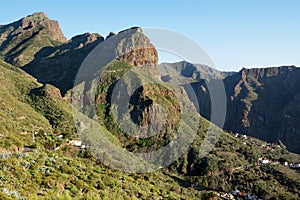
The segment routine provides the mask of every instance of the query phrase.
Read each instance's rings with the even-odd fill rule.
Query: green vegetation
[[[0,83],[2,87],[0,87],[0,134],[6,136],[10,134],[24,134],[31,133],[33,124],[40,130],[49,131],[51,128],[49,123],[44,116],[36,112],[28,103],[29,99],[28,95],[31,90],[40,85],[34,81],[34,79],[20,70],[0,60]]]
[[[52,86],[48,85],[44,85],[43,87],[35,89],[36,90],[31,91],[30,96],[29,94],[30,99],[29,101],[31,106],[38,112],[47,118],[51,125],[55,134],[62,134],[67,137],[74,135],[76,132],[75,125],[73,119],[72,109],[71,105],[60,97],[60,91],[56,88]]]
[[[205,158],[198,158],[202,143],[210,123],[201,117],[197,134],[189,150],[170,166],[159,171],[146,174],[128,174],[108,168],[104,163],[110,156],[96,159],[92,156],[88,149],[81,149],[68,144],[67,139],[77,138],[70,103],[60,96],[60,91],[50,85],[41,85],[28,75],[1,60],[1,67],[0,81],[3,86],[0,90],[1,94],[1,118],[0,161],[1,165],[0,176],[0,199],[18,198],[41,199],[153,199],[161,198],[172,199],[205,199],[214,198],[217,192],[229,192],[236,188],[268,199],[272,197],[296,199],[299,194],[299,172],[282,165],[263,165],[259,164],[258,158],[263,157],[276,161],[300,162],[300,157],[274,145],[271,149],[262,148],[264,142],[251,138],[246,139],[236,137],[223,131],[220,136],[211,136],[210,140],[218,140],[213,150]],[[156,148],[172,139],[171,129],[176,130],[176,126],[169,127],[165,133],[167,137],[155,137],[150,140],[134,139],[122,135],[122,131],[112,122],[112,116],[104,112],[110,109],[110,104],[104,101],[109,93],[110,85],[132,67],[126,63],[122,62],[114,62],[106,71],[102,77],[98,86],[98,116],[100,116],[100,123],[109,130],[103,129],[108,137],[115,145],[122,146],[134,151],[146,151]],[[139,112],[143,112],[147,107],[138,107],[139,98],[151,100],[162,105],[169,110],[177,108],[178,104],[175,97],[165,87],[148,84],[137,94],[137,98],[131,102],[132,109],[136,108]],[[172,118],[168,118],[168,124],[177,124],[176,114]],[[36,132],[34,141],[31,134],[32,130]],[[57,138],[62,134],[64,138]],[[29,148],[29,153],[24,150]],[[192,122],[186,122],[193,126]],[[59,146],[59,150],[53,150]],[[214,127],[217,133],[218,128]]]

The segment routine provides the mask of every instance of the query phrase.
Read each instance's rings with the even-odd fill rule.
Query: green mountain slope
[[[280,178],[288,175],[281,172],[284,167],[279,164],[266,166],[259,164],[259,158],[267,158],[274,161],[286,159],[295,162],[299,162],[300,156],[292,154],[274,144],[268,151],[264,146],[267,144],[254,138],[244,139],[236,138],[232,135],[224,132],[221,133],[220,138],[214,136],[209,140],[218,140],[214,148],[206,158],[199,158],[199,154],[210,123],[198,115],[200,119],[199,128],[195,137],[188,151],[168,168],[174,173],[186,177],[191,177],[187,180],[193,180],[203,187],[224,191],[229,191],[236,187],[240,188],[248,192],[256,194],[262,194],[266,197],[277,196],[273,193],[278,191],[278,195],[287,196],[296,198],[299,193],[298,187],[299,185],[298,179],[289,180],[292,181],[284,185]],[[120,70],[111,70],[107,68],[108,74],[104,73],[100,81],[98,91],[100,91],[98,98],[99,106],[98,113],[100,123],[105,125],[113,134],[117,136],[125,148],[133,152],[138,151],[151,151],[164,145],[172,139],[172,133],[176,128],[177,121],[167,120],[164,128],[158,135],[145,140],[137,139],[123,135],[121,130],[114,124],[110,112],[111,112],[110,91],[114,89],[106,85],[114,86],[119,79],[129,68],[118,64]],[[136,119],[136,124],[149,124],[149,119],[148,112],[158,100],[164,109],[172,112],[172,119],[176,119],[177,113],[176,103],[171,94],[165,95],[166,93],[163,88],[157,90],[152,86],[144,85],[131,97],[132,111],[132,120]],[[155,116],[159,119],[162,114],[162,110],[155,110]],[[135,110],[135,102],[139,102],[139,110]],[[121,96],[125,98],[126,94],[126,86]],[[268,181],[260,181],[266,179],[267,177]],[[280,188],[275,187],[280,184]],[[111,68],[115,69],[114,64]],[[188,125],[193,126],[192,122]],[[147,104],[147,101],[152,103]],[[215,132],[218,132],[216,127]],[[290,185],[295,183],[295,186]]]
[[[30,91],[32,89],[40,85],[31,77],[27,74],[17,68],[12,66],[8,64],[3,61],[0,61],[0,67],[1,71],[0,80],[0,84],[2,85],[0,89],[0,132],[3,138],[2,141],[2,145],[6,145],[6,141],[11,144],[8,147],[12,144],[14,144],[14,140],[10,140],[13,138],[22,140],[28,137],[26,137],[29,133],[29,137],[32,131],[32,124],[38,129],[47,132],[51,130],[51,126],[45,117],[34,110],[28,103],[29,99],[27,95]]]
[[[17,197],[21,196],[33,199],[85,198],[96,199],[125,198],[132,199],[136,198],[143,199],[167,198],[174,199],[182,198],[187,199],[198,199],[202,196],[208,195],[209,191],[228,192],[235,188],[267,198],[276,197],[295,199],[299,193],[299,173],[282,165],[259,165],[258,158],[263,157],[276,161],[284,158],[292,163],[300,162],[300,157],[275,146],[268,150],[263,147],[264,142],[251,138],[246,140],[242,138],[236,138],[232,135],[222,132],[220,138],[215,147],[207,157],[201,159],[198,157],[202,141],[209,122],[201,118],[200,127],[194,141],[187,152],[169,167],[156,172],[137,175],[124,173],[107,168],[102,159],[94,159],[88,150],[78,148],[68,144],[67,139],[76,138],[76,134],[65,134],[64,129],[54,123],[56,119],[61,124],[73,124],[73,118],[61,118],[67,116],[70,104],[61,98],[59,91],[52,86],[46,85],[42,87],[24,73],[3,62],[3,69],[13,74],[15,78],[28,79],[34,86],[24,91],[30,99],[25,103],[36,116],[40,116],[42,120],[31,122],[35,124],[41,123],[46,128],[51,122],[54,132],[55,128],[59,132],[49,135],[37,134],[34,143],[30,135],[11,134],[9,129],[7,136],[13,135],[15,139],[8,137],[1,141],[2,146],[7,140],[18,146],[19,150],[4,146],[0,157],[2,165],[1,176],[1,194],[3,198],[8,196]],[[109,119],[109,115],[104,115],[104,126],[111,130],[111,141],[118,138],[124,148],[130,144],[130,151],[149,150],[154,146],[144,141],[124,140],[105,119]],[[158,145],[162,142],[168,142],[164,138],[159,137],[151,143]],[[121,63],[111,67],[125,69],[129,64]],[[148,88],[144,87],[144,91],[136,97],[146,97]],[[31,152],[22,152],[23,147],[32,146]],[[108,70],[111,78],[120,76]],[[66,135],[62,139],[57,137],[61,133]],[[25,110],[18,111],[24,115],[29,111]],[[14,108],[15,102],[6,103]],[[173,99],[164,98],[160,101],[169,101]],[[25,122],[29,123],[30,118],[24,118]],[[152,94],[156,94],[164,90],[159,90]],[[296,173],[292,178],[289,173]],[[52,150],[57,147],[61,148],[56,151]],[[148,93],[148,97],[155,98]],[[21,86],[16,86],[14,91]],[[164,133],[171,135],[169,131]],[[23,141],[18,145],[17,141]],[[110,85],[109,81],[105,83]],[[176,103],[172,105],[176,107]]]

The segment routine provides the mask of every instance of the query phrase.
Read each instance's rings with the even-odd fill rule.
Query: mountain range
[[[159,64],[160,69],[173,69],[160,73],[153,67],[153,77],[168,83],[175,73],[187,78],[198,99],[198,105],[193,106],[185,87],[181,86],[172,91],[163,85],[142,84],[135,92],[121,84],[122,91],[116,101],[122,103],[120,96],[129,98],[129,116],[136,125],[143,127],[156,120],[155,126],[150,127],[159,134],[148,138],[138,138],[125,134],[113,119],[112,109],[115,105],[112,101],[113,89],[124,79],[120,78],[128,72],[133,71],[142,78],[144,72],[139,70],[139,66],[144,65],[150,68],[158,65],[158,52],[141,28],[135,27],[116,33],[110,33],[106,38],[96,33],[85,33],[66,40],[57,21],[49,19],[45,13],[35,13],[13,23],[0,26],[0,120],[0,199],[42,199],[214,199],[238,189],[248,194],[266,199],[297,199],[300,195],[300,172],[283,163],[300,163],[300,147],[298,143],[300,135],[299,118],[300,111],[299,102],[300,86],[296,85],[300,78],[299,67],[287,66],[269,68],[243,69],[238,72],[222,72],[204,65],[185,62]],[[181,155],[174,154],[177,159],[173,163],[154,172],[137,174],[126,173],[131,166],[124,166],[121,171],[110,168],[109,164],[119,165],[118,161],[127,158],[122,150],[112,156],[113,150],[108,148],[94,153],[86,146],[93,146],[92,138],[78,136],[78,129],[87,129],[86,124],[73,119],[72,101],[95,103],[95,113],[88,106],[80,108],[87,114],[86,120],[94,119],[112,143],[133,153],[150,152],[161,148],[176,138],[176,133],[180,129],[179,124],[183,125],[187,131],[195,127],[195,136],[189,148]],[[207,82],[222,81],[226,89],[227,107],[225,125],[219,128],[209,122],[211,115],[211,103]],[[101,43],[110,55],[97,62],[108,64],[100,79],[90,82],[84,79],[76,80],[77,73],[85,59]],[[212,135],[209,142],[216,144],[206,157],[199,157],[206,132],[211,126],[217,135]],[[185,98],[184,106],[193,116],[187,115],[186,119],[179,123],[183,110],[176,98],[179,93]],[[77,96],[75,91],[83,86],[84,96]],[[163,154],[161,156],[167,161],[174,158]],[[268,160],[272,164],[262,164],[261,160]],[[76,146],[78,140],[86,145]],[[95,96],[89,95],[96,88]],[[115,106],[119,111],[125,108]],[[191,138],[179,138],[186,141]]]

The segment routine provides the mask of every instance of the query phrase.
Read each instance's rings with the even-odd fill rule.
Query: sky
[[[36,12],[44,12],[52,19],[58,20],[64,33],[67,38],[86,32],[97,32],[106,37],[111,31],[116,32],[135,26],[162,28],[178,32],[193,40],[203,48],[213,61],[218,70],[237,71],[242,68],[290,65],[300,66],[300,1],[296,0],[211,0],[191,0],[187,1],[165,0],[137,1],[130,0],[124,1],[76,0],[6,0],[1,3],[0,24],[6,24]],[[161,53],[162,61],[175,61],[178,57]]]

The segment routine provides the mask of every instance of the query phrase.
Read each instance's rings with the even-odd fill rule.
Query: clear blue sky
[[[238,70],[243,67],[288,65],[292,64],[300,66],[300,1],[296,0],[218,0],[196,0],[184,1],[168,0],[134,1],[68,0],[6,0],[1,2],[0,24],[5,24],[13,21],[38,11],[44,11],[50,18],[58,20],[65,35],[69,38],[77,34],[87,32],[97,32],[105,36],[111,31],[117,32],[133,26],[166,28],[177,31],[193,39],[205,49],[216,65],[219,70]]]

